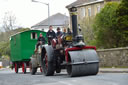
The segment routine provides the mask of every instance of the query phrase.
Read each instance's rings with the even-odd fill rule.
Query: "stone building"
[[[72,7],[77,7],[78,13],[78,22],[79,24],[81,20],[85,18],[94,17],[95,17],[97,13],[99,13],[102,8],[103,8],[105,3],[107,2],[114,1],[121,1],[119,0],[78,0],[66,6],[67,9],[70,9]],[[69,12],[70,14],[70,11]]]

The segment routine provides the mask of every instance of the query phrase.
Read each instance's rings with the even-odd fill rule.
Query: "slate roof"
[[[55,26],[62,26],[66,24],[69,24],[69,17],[63,14],[59,13],[56,14],[49,17],[50,19],[50,25]],[[34,28],[32,27],[45,26],[49,26],[49,23],[48,18],[38,23],[31,27]]]
[[[76,7],[84,4],[92,2],[98,1],[100,0],[78,0],[66,6],[66,8]]]

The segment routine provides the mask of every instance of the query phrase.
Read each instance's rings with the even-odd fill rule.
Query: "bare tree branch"
[[[3,26],[4,31],[10,31],[14,29],[16,24],[16,17],[10,12],[6,12],[3,19],[3,23],[2,28]]]

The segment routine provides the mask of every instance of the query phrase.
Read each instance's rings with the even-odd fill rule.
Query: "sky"
[[[31,1],[32,0],[0,0],[0,25],[2,24],[3,18],[6,12],[7,14],[7,12],[15,16],[16,18],[16,23],[18,26],[25,27],[30,27],[47,18],[48,16],[48,6],[40,3],[36,3]],[[77,0],[35,0],[38,1],[46,3],[49,3],[50,5],[50,15],[56,14],[57,13],[61,13],[66,15],[69,16],[69,13],[68,10],[64,7],[75,1]]]

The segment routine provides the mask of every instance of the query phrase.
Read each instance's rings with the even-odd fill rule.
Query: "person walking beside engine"
[[[51,44],[52,39],[56,37],[56,35],[54,31],[53,32],[53,27],[51,26],[49,26],[49,29],[47,33],[48,43],[48,45],[52,45]]]

